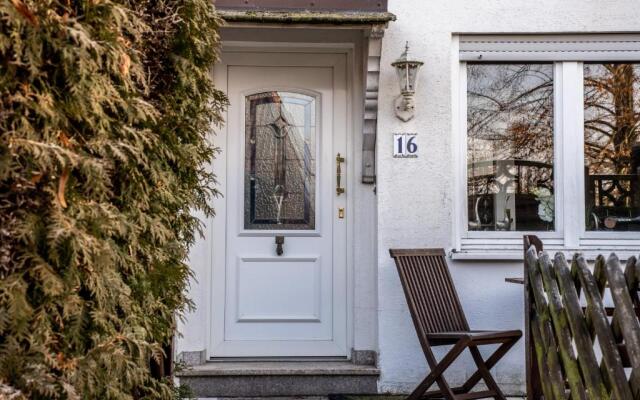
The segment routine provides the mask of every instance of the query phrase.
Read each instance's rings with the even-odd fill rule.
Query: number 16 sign
[[[393,156],[397,158],[418,158],[418,151],[417,134],[413,133],[399,133],[394,135],[394,145]]]

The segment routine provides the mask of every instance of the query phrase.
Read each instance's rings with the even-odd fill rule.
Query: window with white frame
[[[567,249],[638,249],[640,241],[640,35],[525,35],[519,36],[462,36],[458,38],[460,60],[458,116],[459,126],[459,180],[465,190],[459,192],[457,229],[459,233],[457,249],[463,251],[484,251],[494,249],[520,249],[522,233],[534,233],[543,238],[550,248]]]

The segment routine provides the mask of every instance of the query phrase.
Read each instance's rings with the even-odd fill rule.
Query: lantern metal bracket
[[[396,97],[394,104],[395,108],[395,113],[398,118],[404,122],[411,120],[415,114],[415,109],[414,98],[413,93],[405,92],[400,95]]]

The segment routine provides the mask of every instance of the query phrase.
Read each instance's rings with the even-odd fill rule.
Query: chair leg
[[[422,400],[436,397],[439,398],[445,398],[449,400],[455,400],[457,391],[451,388],[442,374],[437,377],[426,377],[431,379],[428,383],[426,379],[407,397],[407,400]],[[439,389],[431,392],[426,392],[434,383],[438,385]]]
[[[506,400],[506,398],[498,386],[490,372],[476,345],[470,345],[469,349],[481,375],[485,382],[489,390],[494,391],[494,399],[499,400]]]
[[[440,376],[436,381],[440,390],[440,392],[448,399],[453,400],[457,399],[453,391],[446,380],[443,375],[440,375]]]
[[[424,393],[428,390],[435,381],[437,377],[432,373],[430,373],[413,391],[407,398],[406,400],[418,400],[422,398]]]
[[[407,400],[418,400],[422,399],[427,395],[427,398],[435,396],[448,398],[450,400],[455,400],[454,391],[450,387],[443,376],[443,371],[432,371],[407,398]],[[432,394],[427,394],[428,390],[434,383],[438,384],[439,390],[431,393]]]
[[[425,349],[425,356],[430,367],[431,371],[427,377],[422,381],[410,395],[406,400],[420,400],[434,382],[438,384],[440,394],[450,400],[455,400],[455,394],[446,381],[443,375],[444,372],[462,352],[467,346],[469,342],[465,339],[460,339],[445,356],[442,360],[438,363],[433,354],[429,348]]]
[[[514,345],[519,339],[515,339],[502,343],[496,350],[484,363],[489,371]],[[479,381],[482,377],[481,373],[478,369],[462,386],[469,392]]]
[[[422,396],[422,399],[440,399],[444,396],[441,391],[442,390],[437,390],[425,392]],[[453,393],[455,398],[460,394],[464,394],[468,393],[460,386],[456,387],[452,387],[450,388],[452,393]]]

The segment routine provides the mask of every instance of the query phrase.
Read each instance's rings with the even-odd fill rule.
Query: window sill
[[[523,251],[476,250],[451,250],[448,254],[450,259],[458,261],[515,261],[524,262],[524,255]],[[640,248],[627,248],[623,249],[619,248],[614,249],[610,248],[595,249],[591,248],[574,249],[566,248],[555,248],[551,247],[546,249],[550,255],[560,252],[564,253],[568,260],[577,252],[581,253],[586,257],[587,261],[594,261],[600,253],[606,257],[613,252],[617,255],[621,262],[626,262],[627,259],[633,256],[638,257],[640,254]]]
[[[517,252],[506,251],[502,252],[494,251],[453,251],[453,250],[449,252],[449,257],[453,260],[458,260],[481,261],[485,260],[492,261],[523,261],[523,252]]]

